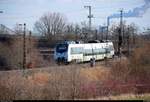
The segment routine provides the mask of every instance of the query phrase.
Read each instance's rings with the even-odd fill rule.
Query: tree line
[[[57,42],[67,40],[81,40],[85,42],[87,42],[90,40],[110,40],[114,42],[116,48],[118,47],[117,43],[119,43],[119,39],[121,39],[121,44],[122,48],[134,47],[137,42],[136,41],[137,39],[142,37],[143,35],[144,34],[139,34],[138,31],[139,29],[137,25],[133,23],[129,24],[127,24],[125,20],[123,23],[123,30],[122,28],[123,33],[121,36],[121,38],[119,38],[120,28],[120,24],[116,23],[113,23],[111,27],[110,26],[107,33],[107,28],[102,31],[99,30],[101,29],[94,27],[91,28],[93,29],[89,31],[89,28],[88,23],[83,21],[84,22],[77,23],[75,24],[67,22],[67,19],[63,14],[59,13],[53,13],[49,12],[45,14],[38,20],[37,20],[34,27],[36,32],[38,32],[44,38],[48,40],[48,43],[50,43],[54,46]],[[145,34],[149,36],[149,33]]]
[[[75,23],[69,23],[64,15],[60,13],[53,13],[49,12],[45,14],[35,22],[34,31],[38,33],[39,34],[38,39],[32,35],[31,40],[29,36],[29,31],[27,28],[26,34],[27,34],[26,38],[27,46],[27,62],[30,63],[32,58],[36,59],[37,60],[31,62],[34,62],[39,67],[47,65],[47,61],[44,61],[37,48],[42,46],[47,47],[55,47],[56,44],[61,41],[68,40],[72,40],[88,42],[90,40],[106,40],[107,35],[107,39],[113,41],[115,49],[116,52],[117,50],[119,39],[122,39],[121,40],[121,48],[129,51],[133,49],[135,47],[137,47],[142,44],[142,39],[149,41],[150,37],[150,30],[146,29],[144,33],[138,33],[138,29],[139,29],[134,23],[128,24],[124,21],[123,24],[123,34],[120,38],[118,37],[120,32],[120,27],[118,23],[113,23],[111,27],[110,26],[107,34],[107,30],[103,31],[101,31],[95,27],[91,27],[93,28],[90,32],[87,22],[82,22],[74,24]],[[8,28],[4,27],[5,26],[0,26],[0,66],[5,66],[10,67],[7,65],[11,65],[14,69],[20,68],[22,66],[23,38],[23,30],[17,23],[13,30],[13,32],[8,31]],[[7,36],[7,34],[11,34],[12,37],[4,37],[2,36]],[[31,43],[29,42],[29,38],[31,41]],[[28,52],[32,52],[32,54],[30,53]],[[32,51],[28,51],[31,50],[32,48]],[[41,62],[43,63],[38,63]]]

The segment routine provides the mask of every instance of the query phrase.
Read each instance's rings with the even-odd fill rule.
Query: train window
[[[93,49],[94,54],[95,53],[99,53],[101,51],[98,49]]]
[[[92,54],[92,49],[84,49],[84,53],[85,55],[89,55]]]
[[[113,45],[110,45],[109,48],[110,50],[114,50]]]
[[[85,49],[84,52],[85,57],[86,56],[90,55],[94,55],[105,54],[106,52],[106,50],[102,48],[98,48],[100,49],[92,49],[94,50],[90,49]]]
[[[111,49],[110,51],[110,48],[106,48],[105,51],[105,53],[110,53]]]
[[[99,49],[100,53],[99,51],[100,54],[105,54],[106,50],[103,48]]]
[[[71,54],[82,54],[83,52],[83,48],[81,47],[73,47],[75,48],[71,48]]]

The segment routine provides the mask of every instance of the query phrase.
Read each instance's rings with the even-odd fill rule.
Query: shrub
[[[126,60],[122,60],[118,62],[114,63],[114,65],[112,66],[110,78],[107,80],[112,80],[114,81],[110,84],[115,84],[121,87],[120,89],[123,93],[125,88],[123,87],[127,86],[128,88],[129,89],[125,91],[127,92],[142,93],[146,92],[150,92],[150,90],[147,90],[149,86],[150,89],[150,81],[149,83],[150,77],[150,72],[149,68],[150,64],[150,45],[149,43],[145,43],[144,45],[134,49],[134,50],[130,57]],[[116,91],[118,90],[117,87],[113,87],[114,91]],[[114,82],[118,81],[117,82],[117,83]]]
[[[17,69],[22,69],[23,63],[23,40],[22,36],[14,36],[12,37],[14,38],[10,39],[9,44],[8,44],[4,42],[0,42],[0,68],[1,68],[0,70]],[[40,54],[40,53],[36,47],[36,41],[33,39],[32,38],[30,42],[27,36],[26,41],[26,64],[32,63],[33,65],[34,63],[33,67],[43,67],[47,65],[47,63]]]

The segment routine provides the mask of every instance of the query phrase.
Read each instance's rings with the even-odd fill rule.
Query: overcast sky
[[[91,5],[92,7],[92,15],[93,13],[94,17],[92,20],[92,25],[94,26],[105,25],[107,17],[109,16],[112,18],[110,23],[112,24],[114,22],[119,21],[119,17],[118,12],[119,14],[119,9],[123,8],[124,10],[124,16],[125,16],[124,20],[128,23],[134,22],[136,24],[142,29],[144,28],[142,27],[150,27],[150,0],[0,0],[0,11],[3,11],[3,13],[0,13],[0,24],[3,24],[9,27],[9,28],[13,28],[16,23],[26,23],[28,28],[32,30],[34,26],[35,21],[39,19],[44,13],[49,12],[59,12],[67,16],[68,22],[70,22],[77,23],[83,21],[88,21],[87,17],[88,13],[88,9],[84,8],[85,5]]]

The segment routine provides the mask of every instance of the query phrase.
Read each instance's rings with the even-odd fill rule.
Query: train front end
[[[68,44],[57,44],[56,48],[55,46],[54,58],[57,63],[63,63],[61,62],[66,63],[68,62]]]

